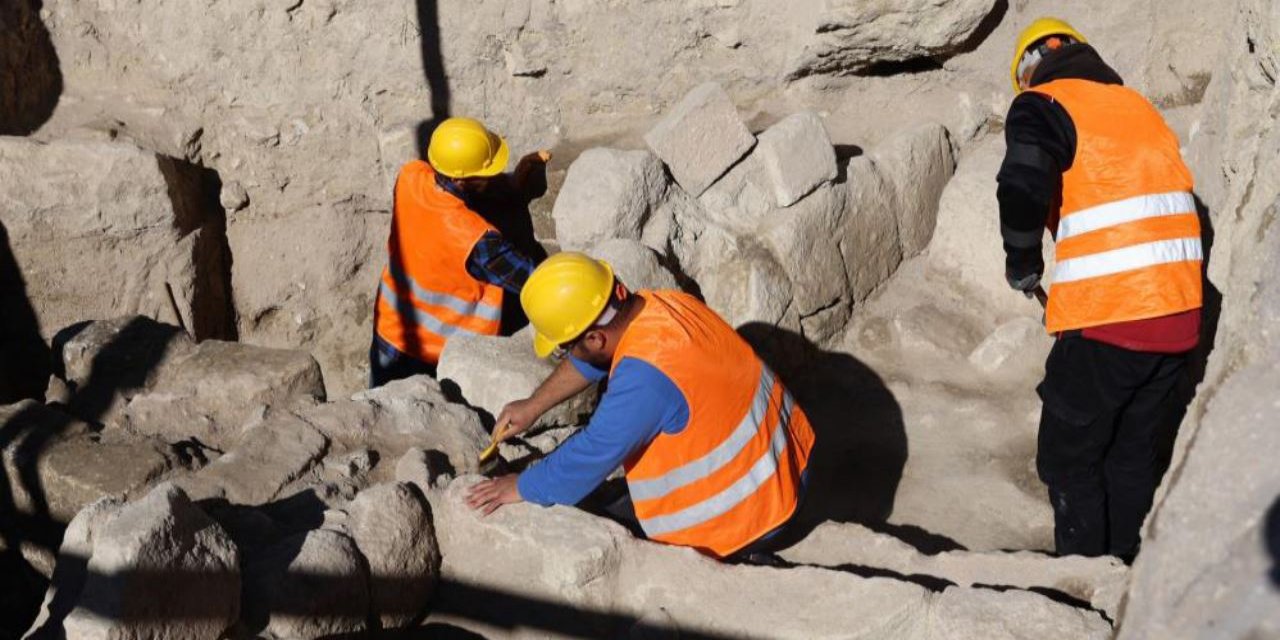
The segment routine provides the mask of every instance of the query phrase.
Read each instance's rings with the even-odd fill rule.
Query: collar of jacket
[[[1032,75],[1031,87],[1059,79],[1081,79],[1106,84],[1123,85],[1123,80],[1101,57],[1093,47],[1087,44],[1080,43],[1066,46],[1045,56]]]

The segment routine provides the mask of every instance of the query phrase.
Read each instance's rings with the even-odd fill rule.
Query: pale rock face
[[[218,637],[240,617],[240,553],[222,528],[189,500],[184,492],[168,483],[155,488],[145,498],[120,508],[111,519],[94,530],[86,578],[76,604],[65,621],[67,637],[125,639]]]
[[[878,64],[902,62],[929,57],[943,57],[958,52],[997,5],[993,0],[969,0],[941,3],[930,0],[914,0],[889,4],[866,3],[855,0],[838,0],[824,4],[818,14],[813,34],[802,50],[791,63],[788,77],[793,79],[815,74],[850,74],[865,71]]]
[[[456,473],[467,473],[477,470],[477,455],[488,445],[489,436],[475,411],[463,405],[448,401],[436,381],[424,376],[416,376],[353,395],[350,403],[332,403],[320,406],[305,415],[308,421],[336,438],[349,438],[352,428],[384,454],[394,456],[413,446],[441,452]],[[371,418],[366,422],[357,421],[346,424],[321,426],[328,411],[341,408],[356,408]]]
[[[898,231],[904,259],[922,252],[932,238],[936,224],[940,198],[956,167],[948,132],[942,125],[931,124],[897,134],[874,150],[875,163],[880,170],[894,184]]]
[[[935,601],[932,637],[941,640],[959,640],[971,638],[999,638],[1069,640],[1073,639],[1104,640],[1112,636],[1112,628],[1096,614],[1051,601],[1037,594],[1025,591],[999,592],[988,589],[965,589],[949,586]],[[1013,627],[1007,624],[1012,619],[1017,621]]]
[[[175,481],[192,494],[201,498],[224,497],[233,503],[252,505],[263,504],[279,496],[289,483],[300,477],[318,463],[328,449],[329,440],[306,422],[286,412],[279,412],[248,428],[227,452],[193,475]]]
[[[163,443],[147,438],[136,438],[117,433],[93,436],[87,425],[52,408],[29,401],[0,408],[0,421],[9,435],[3,450],[2,469],[7,476],[13,505],[22,513],[34,513],[36,498],[47,508],[47,515],[59,521],[68,521],[86,505],[106,496],[124,496],[145,488],[175,466],[171,452]],[[31,474],[38,478],[38,485],[29,487],[27,479]]]
[[[556,225],[556,239],[564,249],[581,251],[610,238],[638,240],[655,207],[662,201],[668,188],[668,181],[661,161],[649,151],[630,151],[597,148],[584,151],[571,165],[552,212]]]
[[[593,257],[608,262],[613,269],[615,276],[619,279],[632,291],[643,289],[667,290],[679,288],[676,278],[660,261],[658,254],[642,243],[623,239],[609,239],[593,246],[587,253]]]
[[[668,109],[665,115],[645,136],[645,142],[666,165],[678,184],[686,191],[695,197],[700,195],[753,147],[756,141],[741,120],[733,103],[721,87],[715,83],[705,83],[694,88],[679,102]]]
[[[845,572],[803,566],[786,570],[717,563],[690,550],[637,540],[618,525],[567,506],[508,505],[486,518],[465,506],[464,493],[480,479],[468,476],[431,495],[443,559],[442,576],[449,584],[486,584],[490,589],[571,607],[582,613],[607,611],[624,616],[613,625],[630,625],[628,618],[662,622],[662,626],[730,637],[757,635],[766,628],[770,637],[791,638],[888,637],[915,639],[962,637],[965,630],[981,629],[991,638],[1103,638],[1111,629],[1096,613],[1080,611],[1033,593],[954,588],[957,593],[933,595],[922,587],[905,581],[861,577]],[[473,615],[486,611],[482,602],[444,586],[438,595],[444,608]],[[611,636],[628,630],[612,627],[608,617],[583,616],[581,621],[571,621],[579,635]],[[515,609],[485,612],[491,621],[518,625],[527,614]],[[768,606],[741,606],[745,602],[768,602]],[[975,603],[976,616],[966,604]],[[717,597],[730,591],[734,598]]]
[[[898,219],[894,196],[896,185],[869,156],[852,158],[847,167],[849,198],[848,228],[842,233],[839,246],[842,254],[853,298],[860,301],[864,299],[893,273],[901,263],[903,258],[900,240]]]
[[[1043,324],[1033,318],[1019,317],[1002,324],[982,341],[969,355],[969,362],[981,371],[988,374],[1005,373],[1016,373],[1020,365],[1036,366],[1037,360],[1042,363],[1053,343],[1052,338],[1045,332]],[[1034,371],[1026,371],[1029,375],[1034,375]]]
[[[925,253],[927,262],[939,271],[950,273],[965,286],[989,308],[1012,314],[1030,315],[1039,311],[1039,305],[1009,288],[1004,277],[1005,259],[1000,232],[999,210],[994,179],[1004,156],[1004,145],[1002,136],[992,136],[970,149],[957,168],[955,176],[944,188],[938,208],[936,229]],[[1043,249],[1046,267],[1046,280],[1051,280],[1053,244],[1047,237]]]
[[[370,601],[374,614],[379,617],[383,629],[401,628],[406,626],[424,612],[434,588],[440,565],[440,556],[428,506],[420,491],[405,483],[377,485],[360,492],[347,508],[350,516],[349,533],[367,561],[371,578]]]
[[[229,290],[223,255],[226,243],[221,212],[207,204],[198,168],[121,142],[65,140],[44,144],[27,139],[0,137],[0,175],[7,176],[0,188],[0,216],[41,327],[48,335],[77,321],[138,314],[187,327],[197,338],[226,337],[231,329]]]
[[[63,621],[74,606],[84,585],[87,565],[93,551],[94,535],[119,512],[124,501],[115,497],[106,497],[86,505],[69,521],[58,551],[57,563],[38,616],[24,637],[33,640],[65,637],[65,631],[62,626]]]
[[[320,368],[315,359],[305,352],[266,348],[220,341],[204,341],[188,357],[165,365],[164,375],[144,392],[133,396],[125,410],[122,422],[133,431],[175,441],[195,437],[215,447],[226,447],[236,439],[242,426],[254,415],[255,407],[269,406],[280,409],[325,399],[325,391]]]
[[[456,385],[467,404],[486,411],[495,419],[507,403],[529,397],[555,368],[555,363],[548,359],[539,359],[533,351],[531,327],[508,337],[468,335],[451,337],[442,353],[438,371],[439,378],[443,383]],[[545,427],[583,424],[595,405],[598,391],[593,387],[548,411],[533,426],[536,430]]]
[[[370,576],[364,560],[354,541],[346,535],[326,529],[317,529],[289,537],[266,550],[245,567],[245,624],[254,629],[264,629],[280,638],[299,639],[358,632],[365,629],[370,605]]]
[[[780,207],[788,207],[807,195],[820,185],[835,179],[837,175],[836,156],[830,139],[820,116],[812,112],[801,112],[787,117],[759,135],[755,153],[759,155],[772,183],[775,204]]]
[[[994,551],[987,552],[947,551],[927,556],[900,539],[886,534],[874,532],[861,525],[827,522],[820,525],[804,539],[779,554],[789,562],[827,567],[856,566],[888,570],[901,575],[926,576],[948,581],[962,587],[978,585],[1000,585],[1025,589],[1035,588],[1053,591],[1087,602],[1113,619],[1117,616],[1122,595],[1127,586],[1128,572],[1123,563],[1111,557],[1088,558],[1080,556],[1057,557],[1029,551],[1014,552]]]

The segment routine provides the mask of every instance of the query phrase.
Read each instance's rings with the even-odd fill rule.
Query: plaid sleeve
[[[496,232],[490,231],[482,236],[473,247],[466,264],[467,271],[473,278],[501,287],[508,292],[515,294],[520,292],[534,267],[534,263]]]

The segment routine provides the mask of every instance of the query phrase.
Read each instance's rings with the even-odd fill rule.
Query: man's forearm
[[[552,373],[535,391],[530,398],[534,402],[540,413],[544,413],[554,407],[583,391],[591,385],[590,381],[578,371],[568,358],[564,358],[557,366]]]

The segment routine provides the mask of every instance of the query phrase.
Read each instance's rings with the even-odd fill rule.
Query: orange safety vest
[[[1076,153],[1071,168],[1063,174],[1060,216],[1054,235],[1056,262],[1046,310],[1046,328],[1051,333],[1164,316],[1199,308],[1202,304],[1201,273],[1202,247],[1191,173],[1181,158],[1178,140],[1155,108],[1138,93],[1125,87],[1075,79],[1062,79],[1035,86],[1032,90],[1058,102],[1068,113],[1077,131]]]
[[[807,417],[783,385],[737,333],[713,311],[692,296],[678,292],[643,291],[645,307],[623,334],[614,357],[614,366],[624,358],[635,358],[650,364],[670,378],[688,402],[689,421],[678,434],[661,433],[623,465],[636,514],[648,538],[667,543],[693,547],[716,557],[726,557],[786,522],[796,510],[801,479],[815,438]]]
[[[401,352],[435,365],[448,337],[459,332],[487,335],[498,335],[504,294],[502,288],[475,279],[466,270],[466,262],[478,239],[495,228],[455,196],[441,189],[436,183],[434,170],[425,162],[415,159],[402,168],[395,187],[393,220],[388,245],[388,264],[383,270],[375,304],[375,325],[377,334]]]

